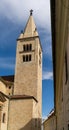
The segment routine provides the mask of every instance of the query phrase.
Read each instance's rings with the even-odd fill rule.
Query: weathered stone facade
[[[37,116],[37,107],[36,109],[37,105],[37,102],[35,100],[31,99],[25,99],[21,100],[23,99],[17,99],[19,100],[13,99],[15,100],[10,100],[9,109],[9,116],[8,125],[8,129],[10,130],[14,129],[15,130],[28,130],[26,129],[31,130],[35,130],[36,129],[35,124],[35,119],[39,118]],[[35,117],[33,114],[35,110]],[[33,109],[33,105],[35,104],[35,106]],[[15,109],[12,109],[13,108]]]

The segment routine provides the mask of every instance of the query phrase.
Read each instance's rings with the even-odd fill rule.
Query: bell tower
[[[18,39],[17,38],[17,43],[16,60],[15,73],[14,90],[14,95],[29,95],[34,97],[38,100],[39,108],[39,112],[41,116],[41,107],[42,91],[42,50],[40,41],[36,26],[32,15],[33,11],[34,10],[30,10],[30,15],[25,28],[24,33],[22,31]]]
[[[32,14],[33,10],[30,10],[30,15],[24,31],[24,34],[22,31],[18,39],[17,40],[17,44],[16,59],[15,76],[14,91],[14,95],[18,94],[22,95],[24,94],[28,95],[32,95],[36,97],[37,99],[37,94],[39,85],[39,81],[41,85],[42,75],[42,51],[39,37],[36,26],[34,22],[34,20]]]

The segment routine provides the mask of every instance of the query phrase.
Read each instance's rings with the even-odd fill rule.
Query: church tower
[[[32,9],[30,12],[30,15],[23,34],[23,32],[22,32],[17,40],[17,44],[16,59],[15,73],[14,88],[14,92],[12,96],[10,96],[10,99],[8,105],[8,120],[7,122],[8,126],[8,130],[41,130],[41,119],[42,107],[41,109],[42,103],[42,50],[40,41],[36,26],[34,22],[34,20],[32,14]]]
[[[41,104],[42,100],[41,102],[42,94],[42,50],[40,41],[36,26],[32,15],[32,9],[30,12],[30,15],[24,31],[24,34],[22,31],[18,39],[17,38],[17,43],[16,60],[15,74],[14,91],[14,95],[29,95],[34,97],[38,100],[39,104],[39,112],[41,116]]]

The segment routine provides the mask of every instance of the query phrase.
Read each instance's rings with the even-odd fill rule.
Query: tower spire
[[[24,37],[27,37],[38,36],[38,31],[37,33],[36,27],[32,14],[33,14],[33,10],[31,8],[30,13],[30,15],[28,21],[24,30]]]
[[[32,15],[33,11],[31,8],[30,13],[30,17]]]

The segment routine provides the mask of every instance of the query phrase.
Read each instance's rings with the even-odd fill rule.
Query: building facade
[[[5,76],[1,77],[0,88],[1,101],[2,105],[1,104],[0,119],[0,129],[3,130],[41,130],[41,124],[42,100],[42,49],[39,36],[37,30],[32,14],[32,10],[31,9],[29,18],[25,28],[24,33],[22,31],[17,41],[16,60],[15,72],[15,76]],[[3,98],[5,99],[2,99]]]
[[[56,123],[56,130],[69,130],[69,0],[50,0],[51,4],[51,19],[52,35],[52,42],[53,58],[53,65],[54,81],[54,105],[55,109]],[[49,118],[48,126],[50,126],[50,120]],[[51,127],[52,128],[48,130],[55,129]],[[45,126],[46,129],[47,125],[47,123]],[[53,115],[51,119],[53,120]]]

